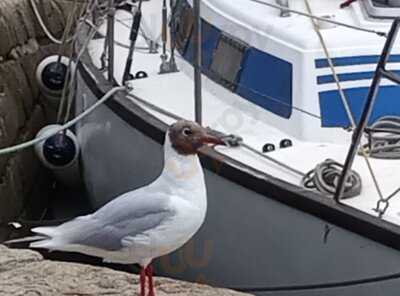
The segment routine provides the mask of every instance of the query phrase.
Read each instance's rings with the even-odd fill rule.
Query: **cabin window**
[[[219,30],[210,24],[203,20],[202,23],[202,70],[205,74],[209,76],[209,70],[213,57],[215,49],[217,46],[221,35]],[[180,52],[184,58],[193,65],[195,56],[195,37],[192,31],[192,35],[186,46],[185,52]]]
[[[377,18],[394,18],[399,16],[400,14],[400,0],[363,0],[362,3],[366,11],[370,17]]]
[[[247,53],[240,76],[238,83],[238,87],[236,91],[239,95],[279,116],[286,118],[290,118],[292,111],[292,95],[293,67],[291,63],[276,56],[259,50],[255,48],[250,48]]]
[[[210,77],[218,83],[223,85],[233,91],[236,89],[237,81],[238,74],[241,69],[242,61],[246,51],[249,48],[246,44],[226,35],[221,35],[217,46],[214,52],[213,58],[210,67]]]
[[[400,0],[372,0],[372,1],[375,6],[382,7],[400,7]]]
[[[252,47],[214,26],[202,19],[202,72],[209,78],[245,99],[250,101],[281,117],[290,118],[292,111],[292,79],[293,73],[292,64],[282,59]],[[173,5],[171,26],[172,30],[172,35],[176,41],[177,47],[184,59],[193,65],[194,59],[194,16],[191,6],[184,0],[178,1]]]

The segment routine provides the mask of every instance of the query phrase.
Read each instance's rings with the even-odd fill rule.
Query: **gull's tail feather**
[[[31,229],[32,232],[38,234],[38,235],[43,237],[43,239],[39,240],[32,241],[30,245],[28,246],[31,248],[42,248],[51,250],[56,249],[55,243],[56,243],[57,229],[59,226],[57,227],[38,227]]]
[[[48,238],[48,237],[40,235],[35,235],[37,236],[31,236],[18,239],[9,240],[4,242],[5,245],[10,245],[27,242],[34,242],[44,240]]]
[[[53,238],[57,233],[57,227],[38,227],[31,229],[32,232],[37,234],[40,235],[44,236],[48,238]]]
[[[30,242],[29,247],[32,248],[47,248],[52,246],[48,243],[51,242],[56,232],[55,229],[57,227],[37,227],[30,230],[37,235],[6,241],[4,244],[8,245],[12,245],[21,243],[25,243]]]

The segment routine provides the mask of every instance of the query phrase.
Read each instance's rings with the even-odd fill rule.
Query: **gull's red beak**
[[[225,145],[226,145],[225,141],[219,136],[211,134],[207,131],[206,130],[205,136],[204,134],[201,138],[201,142],[204,144]]]

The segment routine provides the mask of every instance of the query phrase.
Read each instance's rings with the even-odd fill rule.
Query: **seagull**
[[[153,281],[153,270],[151,263],[154,259],[172,252],[184,245],[199,229],[205,220],[207,205],[207,197],[204,173],[197,154],[199,149],[209,144],[218,145],[226,145],[222,136],[213,134],[208,130],[191,121],[181,120],[170,126],[166,134],[164,146],[164,167],[158,178],[152,183],[148,185],[121,195],[93,213],[85,216],[81,216],[55,227],[39,227],[31,229],[35,236],[10,241],[7,243],[30,242],[30,248],[41,248],[60,251],[75,252],[102,258],[105,263],[137,264],[141,265],[140,278],[140,296],[146,296],[146,279],[148,279],[149,296],[155,296]]]

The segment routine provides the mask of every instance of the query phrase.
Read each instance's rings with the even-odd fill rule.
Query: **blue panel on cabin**
[[[202,67],[203,71],[207,70],[211,64],[214,51],[217,46],[220,36],[220,31],[216,28],[210,24],[205,21],[202,21]],[[186,50],[184,54],[184,57],[188,62],[193,63],[194,57],[194,49],[193,38],[190,38],[190,40]]]
[[[337,90],[333,90],[331,91],[321,92],[319,95],[322,120],[322,127],[346,127],[350,125],[347,115],[339,94]],[[400,116],[400,86],[382,86],[379,91],[375,104],[374,109],[369,122],[371,124],[381,117],[387,115],[395,115]],[[366,86],[362,88],[353,88],[344,90],[346,96],[349,102],[350,107],[357,122],[359,121],[364,104],[366,98],[369,90]]]
[[[346,66],[355,65],[370,64],[374,64],[378,63],[380,56],[378,55],[370,55],[366,56],[355,56],[343,57],[333,58],[332,61],[334,65],[335,66]],[[329,65],[328,60],[324,58],[325,59],[317,59],[315,60],[315,64],[316,68],[324,68],[329,67]],[[389,63],[396,62],[400,62],[400,55],[391,55],[388,61]]]
[[[357,72],[355,73],[345,73],[337,74],[339,81],[350,81],[361,80],[372,79],[375,73],[376,72]],[[334,76],[332,75],[323,75],[317,77],[317,83],[319,84],[334,83],[335,81]],[[400,71],[394,70],[396,71],[391,71],[393,72],[399,75],[400,75]]]
[[[286,118],[290,118],[292,111],[292,65],[288,62],[251,47],[248,51],[243,63],[242,68],[238,82],[237,93],[241,96],[266,109],[278,115]]]

